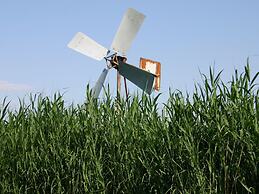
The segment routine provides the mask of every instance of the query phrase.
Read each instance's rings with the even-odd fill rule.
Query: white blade
[[[93,92],[94,98],[98,98],[99,95],[103,86],[105,80],[108,73],[109,69],[104,68],[95,85],[93,89]]]
[[[112,43],[112,49],[113,49],[120,52],[124,55],[125,55],[127,50],[128,50],[131,45],[132,42],[140,28],[140,27],[144,20],[145,16],[145,15],[142,14],[131,8],[129,8],[124,15],[121,22],[116,34]]]
[[[70,48],[74,50],[97,60],[102,60],[106,55],[108,50],[104,47],[99,44],[84,34],[80,32],[78,32],[69,43],[68,46]]]

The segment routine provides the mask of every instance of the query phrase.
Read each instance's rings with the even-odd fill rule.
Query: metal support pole
[[[117,70],[117,97],[119,97],[121,93],[121,76]]]
[[[127,87],[126,78],[124,76],[124,83],[126,96],[126,99],[128,99],[128,91]]]

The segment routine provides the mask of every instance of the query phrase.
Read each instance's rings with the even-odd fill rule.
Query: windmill
[[[126,78],[147,93],[151,94],[153,87],[154,79],[161,75],[156,75],[148,71],[134,66],[127,63],[126,52],[130,47],[132,42],[140,28],[144,20],[145,16],[137,11],[131,8],[129,8],[125,13],[111,45],[111,49],[109,50],[98,43],[86,35],[81,32],[78,32],[69,43],[68,47],[80,53],[92,58],[101,61],[103,58],[106,62],[106,66],[103,70],[96,83],[93,89],[93,94],[95,98],[98,98],[104,83],[109,70],[113,68],[117,70],[117,94],[120,94],[121,86],[121,74],[124,78],[126,96],[127,92]]]

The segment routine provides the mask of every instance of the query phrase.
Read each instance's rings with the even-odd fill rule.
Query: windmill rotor
[[[95,98],[98,98],[110,68],[113,68],[117,70],[117,93],[121,92],[120,91],[120,75],[124,76],[125,90],[127,95],[127,91],[126,80],[127,79],[147,93],[151,95],[154,80],[156,75],[140,68],[134,66],[127,63],[126,53],[130,47],[140,28],[146,16],[130,7],[125,13],[122,19],[118,29],[111,45],[111,49],[109,50],[86,35],[81,32],[76,33],[76,34],[69,43],[68,47],[82,54],[99,61],[103,59],[106,61],[106,67],[102,71],[95,85],[92,90]]]

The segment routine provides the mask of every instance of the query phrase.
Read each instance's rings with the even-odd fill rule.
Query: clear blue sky
[[[207,74],[210,66],[214,66],[217,71],[224,69],[223,79],[229,80],[235,68],[242,71],[248,56],[250,58],[252,73],[255,74],[259,69],[259,1],[243,1],[239,0],[231,1],[220,0],[216,1],[176,1],[172,0],[156,1],[144,0],[140,1],[99,0],[92,1],[82,0],[69,1],[53,0],[36,1],[30,0],[17,1],[11,0],[0,2],[0,101],[7,95],[9,100],[15,101],[18,97],[22,97],[31,92],[42,92],[46,95],[50,95],[57,91],[66,92],[65,96],[68,101],[82,102],[85,96],[85,89],[88,82],[92,87],[104,66],[104,62],[96,61],[67,48],[67,44],[76,32],[80,31],[88,35],[104,46],[109,48],[121,19],[127,8],[131,7],[145,14],[146,18],[128,53],[128,62],[138,66],[140,56],[162,62],[162,99],[166,99],[168,88],[192,91],[195,82],[201,82],[199,71]],[[110,71],[106,81],[111,85],[111,91],[115,93],[115,71]],[[136,87],[130,84],[130,92],[133,93],[137,91]]]

